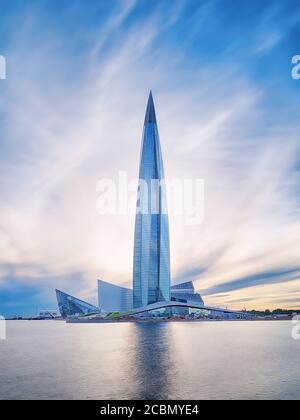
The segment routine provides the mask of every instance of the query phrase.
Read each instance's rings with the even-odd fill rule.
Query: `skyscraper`
[[[147,106],[143,132],[140,162],[138,195],[136,213],[134,247],[133,290],[101,280],[98,281],[98,292],[99,308],[56,289],[57,301],[61,315],[69,322],[100,322],[131,318],[132,319],[167,317],[174,316],[198,318],[204,317],[217,318],[247,319],[248,315],[243,312],[236,312],[225,309],[209,307],[205,305],[201,296],[195,289],[192,281],[186,281],[170,286],[170,254],[168,217],[166,193],[163,164],[155,111],[152,94],[150,93]]]
[[[149,304],[170,299],[170,259],[169,230],[166,195],[164,180],[164,171],[155,111],[152,94],[150,91],[146,112],[144,125],[139,175],[139,183],[136,216],[135,227],[134,250],[133,289],[133,304],[134,308],[145,306]]]

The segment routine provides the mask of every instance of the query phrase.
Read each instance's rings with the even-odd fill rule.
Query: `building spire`
[[[146,112],[144,125],[148,124],[149,123],[155,123],[156,125],[156,117],[154,103],[151,89],[150,92],[148,100]]]
[[[165,178],[164,173],[162,156],[152,93],[150,92],[146,110],[145,123],[143,131],[141,156],[140,160],[138,197],[136,211],[134,246],[133,283],[133,307],[137,308],[161,301],[170,301],[170,254],[169,231],[167,208],[167,200],[164,181]]]

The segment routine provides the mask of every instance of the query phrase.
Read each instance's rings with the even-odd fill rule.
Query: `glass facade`
[[[175,285],[171,287],[171,301],[185,302],[186,303],[190,301],[193,302],[197,302],[200,304],[204,305],[203,299],[202,298],[200,294],[195,292],[194,286],[192,281],[188,282],[187,282]]]
[[[129,314],[129,317],[136,319],[158,318],[165,319],[176,318],[187,319],[248,319],[249,317],[248,313],[234,312],[219,309],[207,308],[197,308],[193,306],[185,305],[187,306],[175,306],[169,305],[154,309],[149,309],[148,311],[142,310],[133,314]]]
[[[133,303],[132,290],[127,288],[118,286],[104,281],[102,280],[98,280],[98,300],[101,311],[108,312],[113,312],[117,311],[120,312],[124,312],[128,311],[132,309]]]
[[[171,290],[174,291],[183,291],[191,293],[194,293],[194,286],[192,281],[188,281],[188,282],[181,283],[174,285],[172,285]]]
[[[63,318],[70,316],[83,315],[91,313],[99,312],[99,308],[92,305],[79,299],[58,290],[56,290],[56,293],[59,310]]]
[[[182,318],[186,319],[187,318],[192,319],[199,318],[197,319],[203,318],[207,318],[210,316],[210,312],[207,310],[199,308],[188,307],[172,306],[168,306],[157,309],[150,310],[146,312],[143,312],[132,315],[132,317],[137,319],[158,318]]]
[[[152,94],[150,91],[145,118],[140,162],[139,183],[135,228],[134,251],[133,286],[133,306],[136,308],[160,301],[170,300],[170,262],[169,229],[167,207],[166,192],[164,182],[164,173],[161,149]]]

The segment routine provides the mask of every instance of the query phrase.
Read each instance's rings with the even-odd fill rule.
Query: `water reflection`
[[[299,342],[292,339],[290,322],[227,322],[183,323],[177,322],[147,323],[73,324],[49,321],[32,322],[10,321],[7,328],[7,339],[0,345],[0,399],[141,399],[247,399],[251,398],[276,399],[300,399],[300,376],[298,367],[300,363]]]
[[[142,399],[165,399],[169,398],[172,383],[171,379],[174,368],[172,356],[172,335],[166,323],[149,323],[145,324],[137,323],[132,325],[132,330],[134,342],[134,350],[132,354],[133,359],[131,364],[134,369],[133,371],[136,387],[133,398]]]

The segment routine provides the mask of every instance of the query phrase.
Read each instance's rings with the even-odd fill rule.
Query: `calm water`
[[[137,324],[133,323],[98,324],[67,324],[57,321],[12,321],[8,323],[7,341],[0,341],[0,399],[220,399],[273,399],[300,398],[300,341],[294,341],[291,337],[291,322],[230,322]]]

